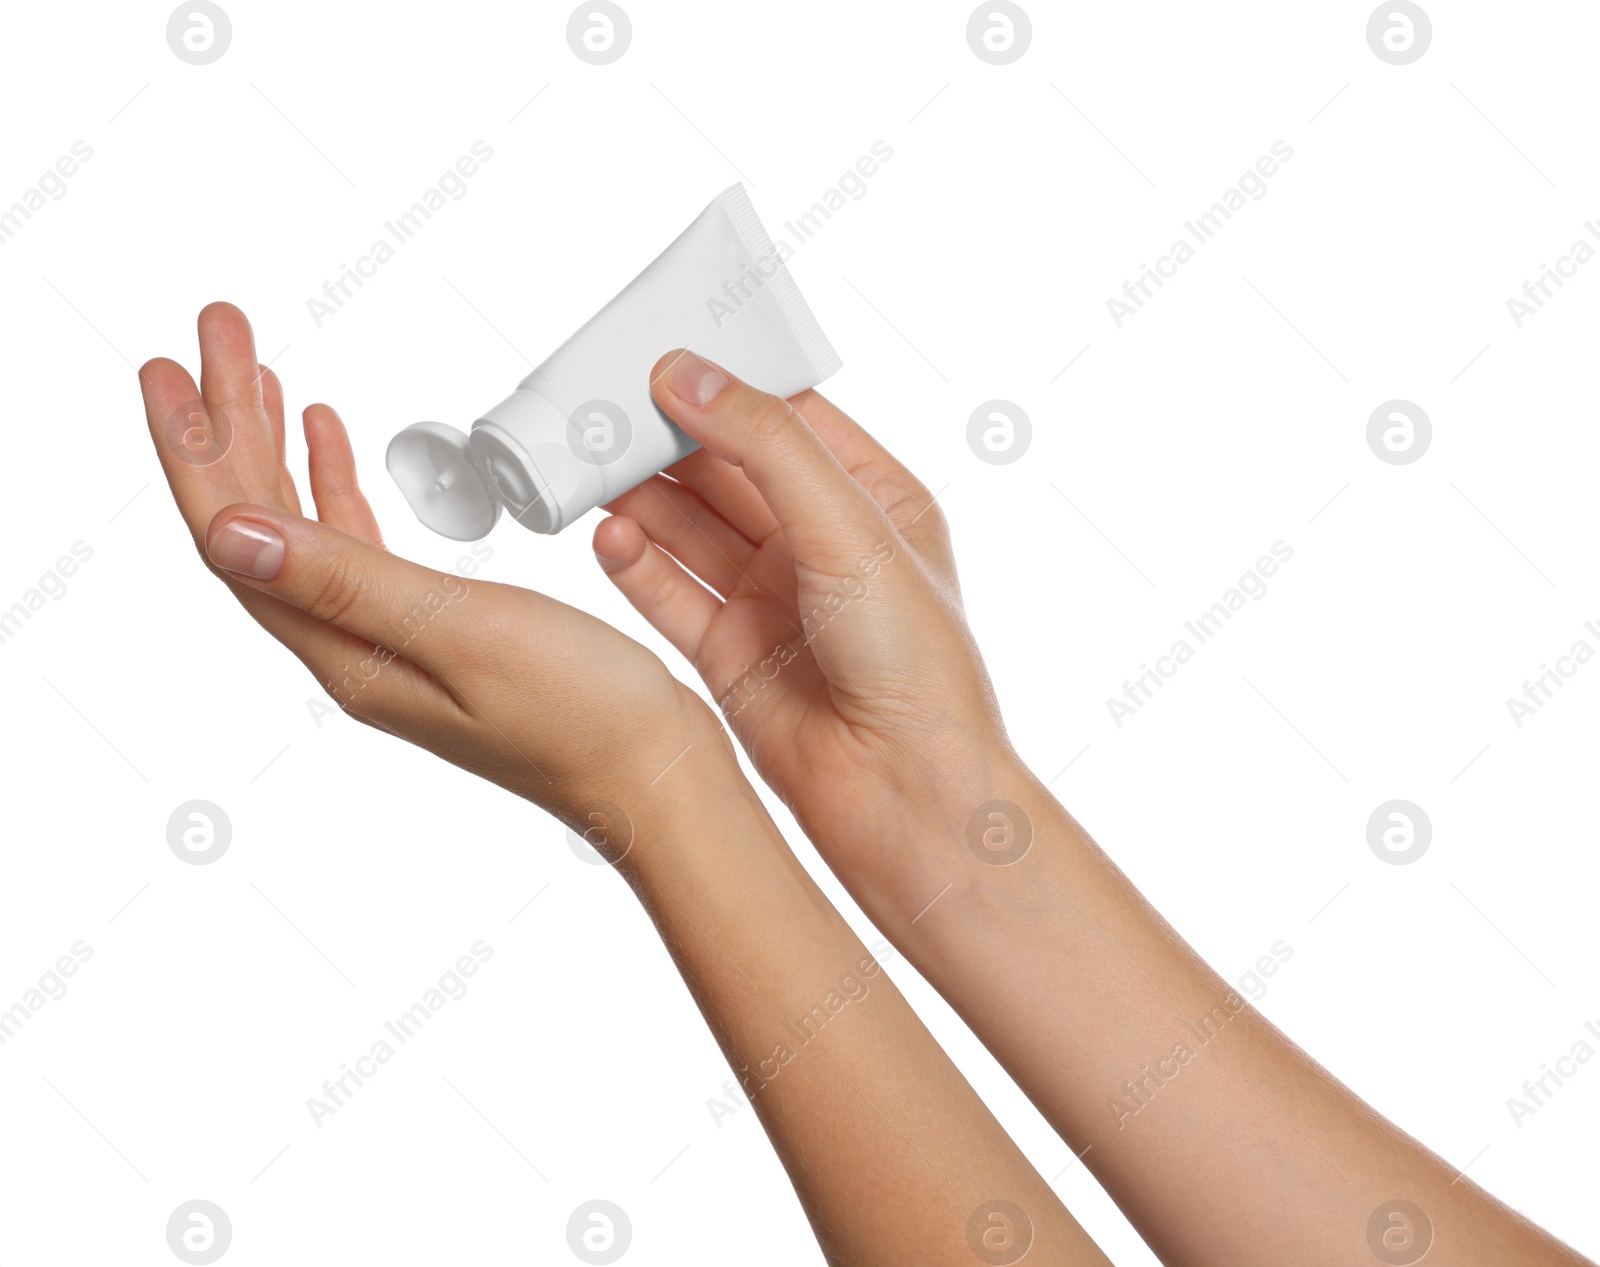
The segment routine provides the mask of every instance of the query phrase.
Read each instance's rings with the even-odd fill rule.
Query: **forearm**
[[[1453,1264],[1580,1263],[1582,1259],[1509,1211],[1361,1102],[1282,1035],[1195,954],[1020,762],[988,752],[969,763],[981,776],[954,775],[907,796],[904,853],[915,858],[916,891],[858,891],[858,899],[925,977],[955,1006],[1109,1191],[1164,1261],[1188,1267],[1278,1261],[1372,1262],[1368,1228],[1375,1211],[1400,1198],[1426,1211],[1436,1252]],[[970,813],[988,802],[1009,802],[1005,822]],[[978,829],[988,821],[998,832],[985,847]],[[951,887],[925,911],[921,908],[946,883]],[[1026,834],[1032,843],[1012,861]]]
[[[620,868],[650,914],[786,1167],[826,1254],[832,1262],[973,1263],[968,1231],[975,1212],[999,1199],[1022,1209],[1031,1225],[1031,1262],[1076,1264],[1106,1261],[964,1080],[864,946],[795,860],[736,766],[721,755],[691,749],[668,777],[684,793],[658,796],[634,817],[635,841]]]
[[[1403,1226],[1385,1226],[1388,1203],[1403,1199],[1428,1210],[1436,1260],[1457,1264],[1579,1261],[1485,1196],[1354,1098],[1231,993],[1144,901],[1009,751],[991,686],[961,610],[954,552],[935,495],[853,420],[813,391],[779,401],[681,348],[660,361],[651,377],[655,401],[703,447],[663,479],[611,503],[615,518],[596,532],[596,556],[619,589],[699,670],[765,779],[795,808],[805,830],[869,916],[964,1015],[1171,1264],[1403,1261]],[[1029,850],[1012,849],[1011,820],[1031,826]]]

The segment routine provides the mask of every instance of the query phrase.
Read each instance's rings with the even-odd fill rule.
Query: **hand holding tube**
[[[1420,1262],[1427,1253],[1461,1267],[1496,1267],[1507,1262],[1575,1267],[1588,1261],[1503,1205],[1361,1101],[1246,1003],[1169,926],[1008,746],[986,675],[961,615],[948,536],[928,491],[853,422],[812,391],[777,400],[688,355],[670,354],[656,367],[656,400],[704,449],[616,501],[594,536],[597,558],[626,596],[699,670],[760,769],[870,916],[984,1041],[1169,1267],[1232,1267],[1240,1262]],[[1015,848],[995,850],[982,827],[992,813],[1027,832]]]
[[[652,374],[655,398],[665,412],[705,447],[608,505],[614,516],[596,527],[597,559],[624,595],[695,666],[761,773],[785,798],[828,861],[892,910],[926,901],[925,878],[948,871],[935,843],[905,840],[912,807],[977,805],[989,769],[1010,759],[991,685],[964,620],[947,527],[931,493],[862,428],[814,390],[784,400],[756,390],[690,352],[663,356]]]

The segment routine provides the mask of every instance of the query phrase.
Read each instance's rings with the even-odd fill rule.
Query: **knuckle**
[[[363,725],[376,728],[374,717],[370,702],[361,696],[351,695],[345,696],[335,695],[335,700],[341,712],[346,716]]]
[[[893,470],[870,482],[869,490],[893,523],[905,531],[913,530],[924,535],[936,535],[948,530],[943,508],[934,495],[922,482],[903,470]]]
[[[397,734],[397,728],[403,724],[404,713],[395,707],[386,693],[379,693],[362,703],[360,711],[352,710],[350,715],[366,727],[385,734]]]
[[[948,519],[942,505],[924,490],[914,500],[913,522],[929,535],[942,537],[948,536],[949,528]]]
[[[393,721],[397,716],[391,688],[382,678],[388,660],[376,648],[372,656],[344,665],[339,673],[323,680],[324,690],[344,715],[365,726],[390,733]]]
[[[640,607],[647,610],[653,610],[665,606],[675,591],[675,577],[668,567],[660,566],[661,560],[655,559],[656,565],[643,570],[644,574],[637,582],[637,601]]]
[[[750,429],[751,438],[762,443],[782,442],[791,434],[800,419],[798,413],[788,401],[767,395],[757,402],[754,408]]]
[[[329,566],[326,574],[312,592],[305,609],[314,618],[336,625],[355,605],[361,598],[361,585],[355,576],[342,564],[335,562]]]

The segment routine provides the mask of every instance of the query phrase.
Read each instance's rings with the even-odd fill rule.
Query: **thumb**
[[[837,577],[881,543],[898,539],[894,528],[878,504],[845,469],[792,403],[753,387],[692,352],[678,349],[661,358],[652,371],[652,392],[662,411],[714,455],[740,468],[764,498],[781,528],[798,566]]]
[[[455,575],[437,572],[389,554],[385,549],[315,521],[257,505],[235,504],[219,511],[206,530],[205,554],[213,566],[252,589],[273,595],[318,620],[335,626],[371,644],[387,647],[442,677],[451,641],[439,636],[417,637],[448,611],[459,622],[455,609],[468,593],[468,583]]]

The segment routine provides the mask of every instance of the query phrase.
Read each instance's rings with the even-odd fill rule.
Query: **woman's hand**
[[[897,907],[927,900],[926,878],[950,873],[937,851],[951,842],[909,841],[913,814],[947,807],[960,824],[988,796],[987,777],[1011,757],[991,687],[962,613],[948,531],[932,494],[862,428],[813,390],[786,401],[758,391],[691,353],[673,352],[651,373],[655,398],[665,412],[705,447],[612,503],[593,540],[598,559],[625,597],[695,666],[762,775],[785,799],[836,871]]]
[[[357,483],[348,438],[334,411],[318,404],[305,410],[311,489],[321,522],[303,518],[294,484],[284,468],[283,396],[275,375],[257,364],[250,328],[238,309],[216,303],[201,313],[202,386],[173,361],[153,360],[141,371],[149,420],[173,493],[202,554],[256,620],[301,658],[346,710],[554,810],[610,857],[618,844],[600,810],[621,806],[641,831],[622,868],[656,924],[783,1159],[830,1261],[968,1262],[973,1221],[1000,1195],[1027,1211],[1027,1235],[1049,1260],[1105,1266],[1106,1261],[942,1052],[877,963],[788,851],[734,760],[732,747],[713,713],[646,649],[595,619],[535,593],[436,572],[388,555]],[[848,999],[848,1018],[833,1019],[838,999]]]
[[[700,670],[768,780],[785,795],[821,852],[874,920],[988,1046],[1169,1267],[1229,1267],[1240,1262],[1363,1262],[1400,1207],[1426,1213],[1431,1237],[1451,1264],[1586,1263],[1380,1117],[1257,1014],[1183,942],[1008,748],[980,660],[963,623],[946,533],[927,491],[855,424],[812,392],[784,402],[754,390],[684,353],[657,365],[656,400],[704,449],[620,500],[595,535],[596,554],[624,593]],[[1021,856],[985,855],[982,813],[1002,798],[1030,825]]]
[[[434,571],[388,554],[357,480],[349,438],[330,407],[314,404],[304,411],[311,491],[319,518],[303,518],[295,484],[285,465],[283,392],[275,373],[257,363],[251,328],[238,308],[218,302],[200,313],[201,385],[173,360],[153,359],[139,371],[149,423],[171,490],[201,554],[257,622],[301,659],[345,711],[504,786],[588,831],[596,805],[633,801],[689,743],[726,747],[726,738],[711,711],[647,649],[589,615],[527,590]]]

